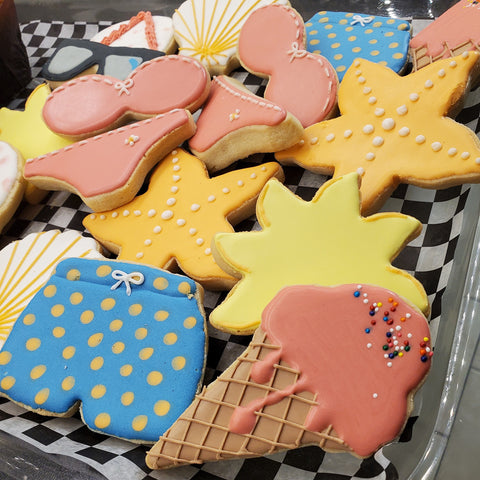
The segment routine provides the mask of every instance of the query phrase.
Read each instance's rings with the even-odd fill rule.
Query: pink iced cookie
[[[189,145],[193,153],[205,163],[209,171],[216,171],[226,167],[235,161],[255,153],[275,152],[282,149],[281,144],[288,144],[292,145],[298,142],[304,131],[299,121],[282,107],[253,94],[239,82],[227,76],[218,76],[213,79],[210,95],[197,122],[197,133],[189,140]]]
[[[156,58],[140,65],[123,81],[104,75],[88,75],[77,78],[59,87],[49,96],[43,109],[43,119],[51,130],[62,135],[80,138],[93,135],[122,125],[132,120],[140,120],[170,111],[176,108],[184,108],[193,112],[199,108],[207,98],[210,86],[210,78],[204,67],[194,59],[175,55],[171,55]]]
[[[117,208],[133,199],[151,168],[173,149],[195,133],[195,126],[192,116],[188,111],[177,109],[164,114],[105,133],[76,143],[63,149],[26,161],[24,176],[35,185],[50,190],[67,190],[79,195],[86,204],[95,211],[102,211]]]
[[[296,117],[306,127],[330,117],[334,114],[337,100],[337,77],[334,69],[327,59],[319,55],[307,52],[305,48],[305,31],[302,17],[291,7],[274,4],[257,9],[249,16],[240,33],[238,48],[238,55],[244,68],[257,75],[269,79],[265,92],[265,98],[282,106]]]

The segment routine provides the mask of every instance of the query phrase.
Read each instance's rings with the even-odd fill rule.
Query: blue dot
[[[370,316],[374,316],[375,315],[375,311],[374,310],[370,310],[369,312]]]
[[[360,292],[359,291],[355,291],[354,294],[355,297],[359,297],[360,296]]]
[[[366,328],[365,331],[367,334],[370,333],[371,329],[370,331],[370,328]]]

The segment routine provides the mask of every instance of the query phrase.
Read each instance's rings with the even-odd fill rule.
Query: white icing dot
[[[172,160],[172,163],[176,164],[179,160],[178,157],[174,157]]]
[[[222,189],[222,191],[223,193],[228,194],[230,192],[229,188],[226,187]]]
[[[250,176],[251,179],[256,179],[257,177],[256,173],[252,173]]]
[[[451,61],[449,65],[451,68],[455,68],[457,66],[457,62],[453,60],[454,61]]]
[[[410,333],[408,333],[407,336],[408,338],[412,338],[414,336]]]
[[[136,254],[136,258],[139,259],[143,258],[144,254],[143,252],[139,252]]]
[[[238,186],[240,187],[244,186],[244,182],[241,180],[240,179],[237,183]]]
[[[356,76],[360,76],[362,73],[362,71],[360,70],[356,70],[355,73]]]
[[[370,124],[368,124],[364,126],[362,130],[365,134],[371,134],[374,130],[374,126]]]
[[[299,141],[298,144],[298,145],[303,146],[305,142],[304,141],[303,139]]]
[[[144,241],[144,245],[146,246],[150,246],[152,243],[153,242],[149,239],[147,239]]]
[[[262,166],[261,169],[263,172],[266,172],[267,168],[264,166]]]
[[[173,169],[174,171],[178,171],[180,170],[180,166],[178,165],[174,165]]]
[[[193,236],[194,235],[198,232],[197,231],[195,228],[190,228],[189,233],[191,233],[189,234]]]
[[[374,112],[375,116],[380,117],[384,115],[385,114],[385,110],[382,108],[376,108]]]
[[[397,111],[398,115],[402,115],[401,116],[405,115],[408,111],[408,109],[406,105],[400,105],[402,106],[398,107],[396,111]]]
[[[156,213],[157,213],[155,209],[150,209],[148,212],[148,217],[152,217],[156,215]]]
[[[363,302],[364,304],[368,304],[369,302],[369,300],[368,299],[364,299]]]
[[[310,140],[310,144],[313,145],[315,145],[318,141],[318,137],[312,137]]]
[[[467,59],[469,57],[469,53],[470,52],[466,51],[462,53],[462,58]]]
[[[173,181],[177,182],[179,181],[181,177],[178,175],[173,175],[172,177]]]
[[[331,133],[326,136],[326,141],[329,142],[333,141],[335,139],[335,135],[332,133]]]
[[[438,76],[441,78],[445,77],[446,73],[444,69],[440,69],[438,72]]]
[[[359,76],[358,79],[358,83],[363,84],[364,84],[366,80],[363,76]]]
[[[372,348],[372,344],[370,343],[368,343],[367,345],[367,349],[368,347],[369,349]]]
[[[384,140],[381,136],[377,136],[373,138],[372,144],[375,146],[379,146],[383,145],[384,141]]]
[[[402,127],[398,132],[401,137],[405,137],[405,136],[409,135],[410,131],[411,130],[407,127]]]
[[[417,144],[422,144],[424,143],[426,139],[425,136],[421,135],[418,135],[415,140]]]
[[[411,318],[411,313],[406,313],[405,317],[408,319]]]
[[[461,158],[465,160],[469,158],[470,158],[470,153],[468,152],[462,152],[461,157]]]
[[[211,248],[207,248],[206,250],[205,248],[205,252],[204,250],[205,255],[210,255],[211,253]]]
[[[186,220],[184,219],[178,219],[176,223],[177,223],[178,226],[184,226],[186,224]]]
[[[412,93],[409,95],[409,99],[413,102],[414,102],[418,101],[419,97],[420,96],[416,93]]]
[[[382,127],[386,130],[388,131],[393,129],[395,126],[395,122],[393,118],[387,118],[382,121]]]
[[[450,148],[447,153],[448,153],[449,156],[453,156],[457,154],[457,149],[455,148]]]
[[[375,154],[372,152],[368,152],[370,153],[367,153],[365,157],[367,159],[365,160],[371,161],[375,159]]]
[[[204,239],[203,238],[199,238],[196,240],[196,244],[200,246],[204,243]]]
[[[424,85],[426,89],[427,87],[428,89],[433,87],[433,83],[430,79],[426,81]]]
[[[355,67],[359,67],[361,63],[358,59],[356,61],[355,59],[354,65]]]
[[[476,165],[477,164],[480,164],[480,157],[477,157],[475,160]]]
[[[177,150],[174,150],[170,153],[174,156],[177,155],[178,151],[177,153]]]
[[[389,358],[389,355],[388,354],[384,354],[384,358],[387,358],[385,359]]]
[[[390,367],[388,368],[392,367],[392,362],[388,362],[387,365],[387,367]]]
[[[216,197],[214,195],[210,195],[207,200],[209,201],[207,202],[212,202],[216,200]]]
[[[172,194],[173,193],[177,193],[178,191],[178,187],[176,186],[172,186],[170,190]]]
[[[356,290],[361,290],[362,289],[362,285],[358,284],[356,288],[358,289]]]
[[[365,94],[370,94],[372,90],[370,87],[364,87],[363,92]]]
[[[93,221],[94,220],[96,219],[96,215],[95,214],[91,214],[90,217]]]
[[[376,103],[377,102],[377,98],[375,96],[371,96],[368,100],[369,104],[373,104],[372,105]]]
[[[111,218],[117,218],[118,216],[118,212],[114,211],[116,212],[113,212],[111,216],[113,217]]]
[[[105,220],[106,218],[107,217],[103,214],[101,214],[99,218],[102,220]]]
[[[141,212],[140,210],[136,210],[133,212],[135,216],[141,216]]]
[[[176,199],[172,197],[171,197],[166,201],[167,205],[172,206],[176,204]]]
[[[155,226],[153,230],[154,233],[156,234],[160,233],[162,229],[161,228],[160,226]]]
[[[398,331],[399,331],[403,328],[400,326],[396,326],[395,330],[396,329]]]
[[[431,145],[432,150],[436,152],[440,151],[442,147],[442,144],[439,142],[433,142]]]
[[[364,168],[360,167],[358,168],[357,169],[357,174],[361,176],[363,176],[365,172]]]
[[[172,218],[173,216],[173,212],[170,210],[166,210],[162,212],[161,217],[162,219],[167,220]]]
[[[374,399],[378,398],[378,394],[377,393],[373,393],[373,397]]]
[[[195,212],[199,210],[201,205],[193,203],[195,204],[192,204],[190,208],[191,210],[191,211]]]
[[[344,138],[349,138],[351,137],[353,133],[352,130],[345,130],[344,134]]]

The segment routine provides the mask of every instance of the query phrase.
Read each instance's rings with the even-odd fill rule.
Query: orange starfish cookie
[[[213,178],[209,177],[203,162],[181,149],[173,150],[158,166],[151,177],[147,192],[118,209],[87,216],[83,222],[96,239],[112,251],[119,254],[118,259],[139,262],[174,271],[177,267],[208,289],[230,289],[237,280],[223,271],[214,261],[210,247],[214,235],[219,232],[233,232],[232,224],[237,223],[254,213],[256,200],[261,190],[270,178],[275,177],[283,180],[283,170],[277,163],[271,162],[257,166],[233,171]]]
[[[480,144],[474,132],[467,127],[446,117],[457,111],[463,97],[468,90],[471,77],[478,75],[480,56],[475,52],[467,52],[452,59],[441,60],[405,77],[401,77],[388,68],[362,59],[356,60],[346,73],[339,90],[340,117],[313,125],[305,130],[303,138],[296,146],[276,154],[276,159],[285,164],[294,163],[318,173],[331,174],[336,178],[350,172],[361,173],[362,214],[367,214],[378,210],[400,182],[428,188],[443,188],[467,182],[480,182]]]

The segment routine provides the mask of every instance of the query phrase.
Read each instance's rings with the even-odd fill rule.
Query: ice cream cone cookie
[[[410,50],[414,71],[422,68],[442,58],[448,58],[457,56],[467,51],[475,51],[480,52],[479,44],[480,40],[480,3],[475,0],[460,0],[411,39],[410,44]]]
[[[81,138],[91,136],[118,127],[134,120],[141,120],[171,111],[177,108],[184,108],[193,113],[201,106],[208,96],[210,84],[210,78],[204,67],[196,60],[176,55],[168,55],[151,60],[140,65],[123,81],[104,75],[86,75],[70,81],[58,88],[48,97],[42,112],[45,122],[50,129],[59,134],[70,137]]]
[[[365,217],[361,216],[357,173],[352,173],[328,182],[321,187],[310,202],[302,200],[281,184],[274,180],[269,181],[257,201],[257,218],[263,230],[252,232],[220,233],[215,236],[213,250],[217,263],[226,271],[240,279],[221,304],[211,312],[209,320],[217,328],[234,334],[252,334],[260,323],[262,311],[279,290],[286,286],[301,284],[333,285],[355,282],[375,284],[391,290],[404,297],[427,315],[429,311],[429,303],[423,287],[413,276],[392,266],[391,262],[408,242],[420,233],[421,223],[412,217],[396,213],[383,213]]]
[[[222,270],[215,262],[211,253],[212,237],[218,232],[233,232],[233,225],[254,213],[256,200],[261,190],[271,177],[283,178],[283,172],[280,166],[274,162],[237,170],[211,178],[200,160],[181,149],[177,149],[167,156],[157,167],[152,175],[147,192],[137,197],[120,209],[85,216],[84,224],[97,240],[118,255],[119,259],[140,262],[175,271],[179,267],[183,272],[209,289],[229,289],[237,280]]]
[[[259,456],[306,445],[317,445],[329,452],[349,452],[360,457],[370,456],[381,446],[395,439],[403,428],[412,408],[413,393],[419,388],[430,368],[432,354],[427,321],[418,310],[396,294],[377,286],[347,284],[331,287],[300,285],[285,288],[278,293],[263,312],[262,323],[246,350],[222,375],[199,394],[188,408],[147,454],[147,464],[153,469],[232,458]]]
[[[24,173],[25,178],[41,188],[70,191],[79,195],[92,210],[99,211],[117,207],[130,201],[141,187],[146,176],[154,165],[170,151],[192,135],[196,129],[192,116],[187,110],[176,110],[138,122],[83,140],[61,150],[35,158],[27,160]]]
[[[345,76],[339,88],[340,117],[313,125],[305,130],[304,137],[296,146],[276,154],[276,159],[285,164],[294,163],[318,173],[333,174],[334,178],[356,170],[361,176],[362,212],[366,214],[377,211],[400,182],[427,188],[445,188],[459,184],[480,181],[480,142],[473,130],[447,117],[456,114],[469,90],[471,79],[478,76],[480,55],[475,52],[467,52],[458,57],[442,60],[402,78],[388,68],[362,59],[356,60]]]
[[[264,94],[265,99],[280,105],[292,114],[306,127],[331,117],[335,113],[337,96],[337,77],[333,68],[325,57],[305,51],[305,30],[302,17],[292,7],[276,4],[272,4],[258,9],[251,13],[241,30],[238,43],[238,56],[243,67],[254,74],[269,79]]]

